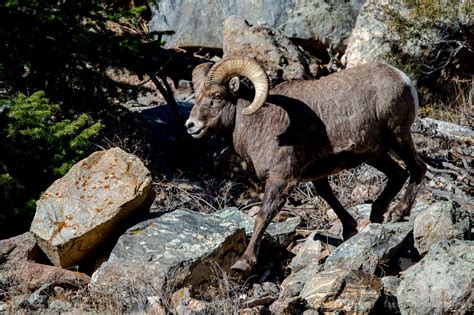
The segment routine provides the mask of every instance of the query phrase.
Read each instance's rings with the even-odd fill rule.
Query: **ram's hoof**
[[[247,262],[241,259],[240,259],[235,263],[231,266],[231,268],[232,270],[240,273],[246,273],[250,271],[251,269],[251,265]]]
[[[373,209],[370,215],[370,219],[371,223],[383,223],[384,219],[384,213],[382,212],[374,212],[374,210]]]

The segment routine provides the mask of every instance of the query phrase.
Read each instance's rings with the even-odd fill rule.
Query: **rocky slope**
[[[311,184],[300,184],[268,229],[263,242],[258,264],[250,275],[238,275],[228,268],[243,251],[252,232],[254,217],[261,205],[261,187],[254,181],[247,165],[227,154],[219,139],[193,142],[181,135],[175,117],[158,93],[148,92],[128,107],[144,116],[156,137],[156,159],[168,179],[154,178],[138,158],[118,148],[97,152],[74,166],[66,176],[53,184],[38,201],[36,215],[29,232],[0,242],[0,312],[143,312],[153,314],[266,314],[289,314],[330,312],[407,314],[416,313],[474,312],[472,292],[474,267],[472,225],[474,216],[473,177],[474,160],[472,127],[423,117],[417,120],[412,129],[417,147],[428,168],[426,179],[412,213],[404,222],[380,225],[369,223],[370,201],[375,199],[384,183],[383,175],[364,165],[331,178],[331,182],[339,198],[359,222],[361,229],[357,235],[345,242],[340,239],[341,226],[331,209],[314,194]],[[460,10],[458,20],[441,20],[435,25],[427,24],[411,41],[400,36],[414,31],[417,9],[402,1],[367,0],[336,4],[328,1],[253,1],[206,1],[177,1],[157,0],[150,30],[175,30],[175,36],[168,38],[168,45],[222,49],[224,55],[245,54],[257,59],[269,73],[272,85],[287,79],[317,78],[345,67],[371,60],[410,65],[408,55],[423,61],[443,40],[442,27],[458,28],[460,48],[451,50],[456,43],[449,39],[447,64],[433,72],[435,76],[452,67],[462,72],[469,67],[469,42],[463,40],[466,23]],[[187,74],[173,73],[174,91],[182,117],[186,117],[195,100]],[[174,169],[177,158],[200,175],[191,180]],[[393,23],[393,11],[409,21],[401,34]],[[459,114],[464,122],[469,121],[472,97],[463,104],[468,110]],[[189,69],[189,65],[176,58],[177,65],[167,70]],[[224,169],[231,180],[223,181],[212,176]],[[415,78],[424,73],[415,70]]]

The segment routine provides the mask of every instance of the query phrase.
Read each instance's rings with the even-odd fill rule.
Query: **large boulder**
[[[224,41],[223,46],[224,56],[241,55],[253,58],[260,63],[267,72],[271,78],[276,78],[285,80],[300,79],[307,79],[315,77],[317,73],[318,60],[307,55],[280,31],[273,29],[266,25],[251,26],[243,17],[231,16],[224,21]]]
[[[428,209],[420,214],[415,220],[413,233],[415,241],[415,247],[421,255],[427,254],[432,245],[442,240],[459,239],[468,239],[470,232],[470,225],[469,212],[462,208],[456,207],[454,203],[450,201],[433,204],[429,209]]]
[[[386,61],[392,51],[393,44],[398,38],[396,32],[390,28],[390,21],[392,17],[387,10],[394,10],[402,14],[407,15],[407,10],[403,1],[373,0],[367,0],[360,11],[356,22],[349,39],[347,48],[343,57],[343,61],[348,68],[372,61]]]
[[[470,2],[432,2],[421,5],[417,2],[398,0],[367,0],[359,12],[355,25],[348,41],[348,45],[342,60],[347,68],[374,61],[388,63],[406,71],[418,86],[418,91],[425,102],[431,97],[445,95],[450,99],[463,92],[459,92],[460,85],[453,90],[449,85],[453,78],[470,81],[471,77],[474,53],[469,48],[472,44],[472,34],[474,27],[472,16],[474,5]],[[464,91],[469,93],[470,87]]]
[[[222,272],[230,273],[230,267],[245,250],[246,238],[244,230],[235,223],[215,215],[208,215],[187,210],[178,209],[172,212],[162,214],[157,217],[137,224],[120,237],[109,258],[92,276],[91,289],[95,291],[108,293],[128,303],[146,303],[146,297],[160,295],[168,287],[175,290],[183,286],[188,286],[195,292],[202,292],[214,280],[219,278]],[[117,282],[124,289],[117,291]],[[129,285],[134,290],[126,289]]]
[[[474,256],[474,241],[448,240],[444,240],[433,245],[427,255],[417,264],[408,269],[403,275],[403,279],[400,284],[397,291],[397,297],[402,314],[429,314],[452,313],[466,314],[474,312],[473,294]]]
[[[74,165],[64,177],[54,182],[46,191],[37,202],[37,210],[30,229],[34,233],[41,248],[55,266],[68,267],[79,263],[89,256],[105,242],[111,238],[127,220],[150,200],[152,183],[151,174],[143,164],[136,156],[129,154],[118,148],[114,148],[106,151],[98,151]]]
[[[265,0],[256,2],[252,0],[233,1],[225,0],[210,0],[205,3],[197,0],[188,1],[182,0],[156,0],[156,4],[152,9],[152,18],[149,24],[150,31],[167,31],[172,30],[177,32],[170,37],[165,37],[168,46],[195,47],[201,46],[217,48],[222,48],[223,21],[227,17],[233,15],[244,16],[252,25],[263,21],[271,27],[280,30],[287,36],[308,42],[326,46],[342,52],[347,44],[347,40],[350,34],[359,11],[365,0],[354,0],[343,2],[323,0],[279,1]]]
[[[324,266],[325,270],[329,270],[337,268],[361,270],[370,274],[374,274],[379,266],[388,259],[393,256],[402,245],[408,238],[411,233],[413,228],[411,222],[399,222],[401,223],[377,224],[370,224],[364,228],[357,234],[336,248],[332,254],[327,259]]]
[[[441,43],[456,32],[460,36],[462,27],[472,26],[472,18],[469,13],[473,10],[472,4],[454,3],[433,3],[422,6],[400,0],[395,1],[385,0],[367,0],[359,12],[356,22],[349,39],[347,49],[343,58],[350,67],[370,61],[391,61],[396,54],[400,58],[404,58],[403,62],[408,62],[407,57],[413,61],[425,57],[434,50],[438,50]]]

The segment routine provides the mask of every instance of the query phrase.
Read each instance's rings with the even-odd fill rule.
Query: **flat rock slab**
[[[318,273],[307,282],[301,292],[300,297],[305,300],[309,309],[320,312],[328,312],[369,313],[375,306],[381,295],[382,283],[377,277],[371,275],[357,270],[339,269],[332,269],[334,270],[325,271]]]
[[[474,282],[473,278],[474,272],[474,241],[448,240],[444,240],[433,245],[425,257],[417,264],[408,269],[405,273],[397,291],[397,296],[400,308],[402,314],[432,314],[451,313],[466,314],[474,312],[473,293]]]
[[[11,275],[12,282],[16,284],[21,290],[30,291],[35,290],[45,285],[49,285],[69,287],[85,287],[90,281],[90,277],[86,274],[65,269],[53,266],[45,265],[32,262],[21,262],[13,265],[7,270],[5,270],[5,273]]]
[[[413,228],[411,222],[399,222],[401,223],[379,224],[370,224],[362,229],[359,233],[343,243],[328,257],[323,268],[327,270],[338,268],[360,270],[371,274],[375,273],[377,267],[385,260],[393,255],[407,239]]]
[[[219,274],[213,274],[213,270],[230,272],[230,267],[245,250],[246,238],[244,230],[234,223],[215,215],[210,215],[179,209],[172,212],[166,213],[138,224],[131,228],[123,235],[119,239],[111,254],[108,262],[104,264],[94,273],[92,286],[98,287],[98,283],[104,286],[113,286],[117,281],[122,282],[133,281],[143,268],[146,279],[155,279],[146,283],[150,286],[161,286],[165,283],[172,283],[174,287],[189,286],[196,290],[206,285]]]
[[[440,240],[461,239],[469,239],[470,235],[470,225],[469,212],[463,208],[457,207],[450,201],[433,204],[425,211],[418,215],[414,222],[414,232],[415,246],[419,253],[422,255],[426,254],[432,246]]]
[[[149,198],[151,192],[152,180],[150,173],[140,160],[136,156],[129,154],[118,148],[114,148],[106,151],[98,151],[74,165],[64,177],[56,181],[50,186],[37,203],[37,210],[30,229],[36,236],[39,245],[54,265],[64,267],[68,267],[81,262],[103,243],[110,238],[116,228],[128,217],[142,207]]]

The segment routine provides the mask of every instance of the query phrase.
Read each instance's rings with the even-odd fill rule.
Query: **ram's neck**
[[[264,177],[273,160],[276,156],[282,154],[289,146],[282,147],[278,137],[285,133],[289,125],[289,119],[286,111],[282,108],[273,104],[267,104],[262,107],[252,115],[243,115],[241,111],[251,103],[249,101],[240,99],[236,104],[235,123],[232,140],[235,150],[243,159],[252,164],[256,172],[258,177]]]

